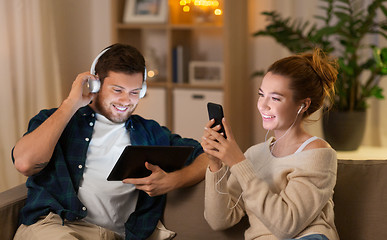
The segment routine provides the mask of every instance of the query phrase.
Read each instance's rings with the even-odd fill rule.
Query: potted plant
[[[335,96],[330,114],[324,114],[323,123],[325,137],[336,150],[354,150],[360,145],[365,127],[365,111],[368,107],[366,100],[371,97],[384,98],[379,83],[382,75],[387,75],[387,48],[381,48],[374,44],[365,44],[365,37],[372,35],[378,35],[387,40],[387,8],[385,4],[387,0],[375,0],[366,7],[359,7],[359,0],[321,0],[323,6],[318,7],[324,10],[324,16],[315,16],[315,20],[322,21],[320,25],[299,19],[285,18],[275,11],[263,12],[269,22],[265,29],[255,32],[252,36],[270,36],[293,53],[305,52],[317,47],[334,56],[338,59],[339,69],[338,79],[335,88]],[[344,128],[357,135],[357,140],[346,133],[342,138],[336,135],[332,136],[325,131],[331,129],[336,133]],[[331,118],[339,114],[340,121],[332,123]],[[352,123],[357,123],[363,119],[362,126],[348,126]],[[383,14],[383,20],[377,20],[377,13]],[[347,116],[355,117],[355,121],[347,119]],[[262,74],[262,71],[254,73]],[[357,134],[355,130],[361,130]]]

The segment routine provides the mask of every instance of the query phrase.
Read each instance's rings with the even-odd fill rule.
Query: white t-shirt
[[[124,237],[125,231],[124,224],[127,220],[129,216],[135,209],[138,196],[138,192],[132,184],[125,184],[119,181],[106,181],[108,176],[125,147],[130,144],[130,138],[129,133],[125,128],[125,123],[119,124],[112,122],[100,114],[96,114],[96,118],[93,135],[89,145],[83,177],[80,184],[78,196],[81,201],[87,208],[88,213],[85,221],[89,222],[116,232]]]

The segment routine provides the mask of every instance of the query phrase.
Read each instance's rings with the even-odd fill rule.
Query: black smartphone
[[[208,102],[207,105],[208,113],[210,121],[211,119],[215,119],[215,123],[211,126],[211,128],[216,126],[217,125],[221,125],[221,129],[217,132],[222,133],[223,133],[224,138],[227,138],[224,127],[222,123],[222,120],[224,116],[223,109],[221,105],[216,103]]]

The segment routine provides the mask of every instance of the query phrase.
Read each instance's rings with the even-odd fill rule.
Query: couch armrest
[[[0,239],[6,239],[4,240],[12,239],[15,233],[18,226],[18,221],[19,213],[20,209],[24,206],[27,195],[27,189],[24,183],[15,187],[0,193],[0,217],[1,215],[0,222]]]

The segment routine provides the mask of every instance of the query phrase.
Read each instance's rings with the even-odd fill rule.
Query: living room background
[[[0,0],[0,57],[2,73],[1,106],[2,112],[0,122],[2,126],[0,133],[0,191],[13,187],[25,181],[25,177],[21,176],[13,167],[10,152],[16,141],[26,130],[29,119],[41,109],[54,107],[58,106],[70,90],[72,82],[78,73],[88,71],[91,61],[100,50],[111,44],[111,16],[110,1],[102,0]],[[246,21],[250,35],[248,39],[248,64],[245,69],[251,73],[256,70],[265,68],[275,60],[287,56],[289,52],[269,38],[252,38],[251,33],[262,28],[265,24],[264,18],[260,13],[265,10],[276,10],[286,15],[309,19],[318,13],[318,0],[247,0],[248,10],[246,14]],[[371,100],[369,110],[367,114],[367,125],[363,145],[387,147],[387,124],[384,120],[387,116],[386,110],[387,100]],[[252,111],[254,143],[264,140],[265,132],[262,128],[260,118],[254,101],[246,111]],[[256,102],[260,78],[244,79],[239,84],[250,84],[254,86],[251,90]],[[323,137],[319,120],[308,127],[314,135]],[[387,90],[387,79],[382,79],[381,86]],[[369,39],[370,43],[381,39]],[[386,46],[385,40],[379,44]],[[365,4],[372,0],[363,0]]]

